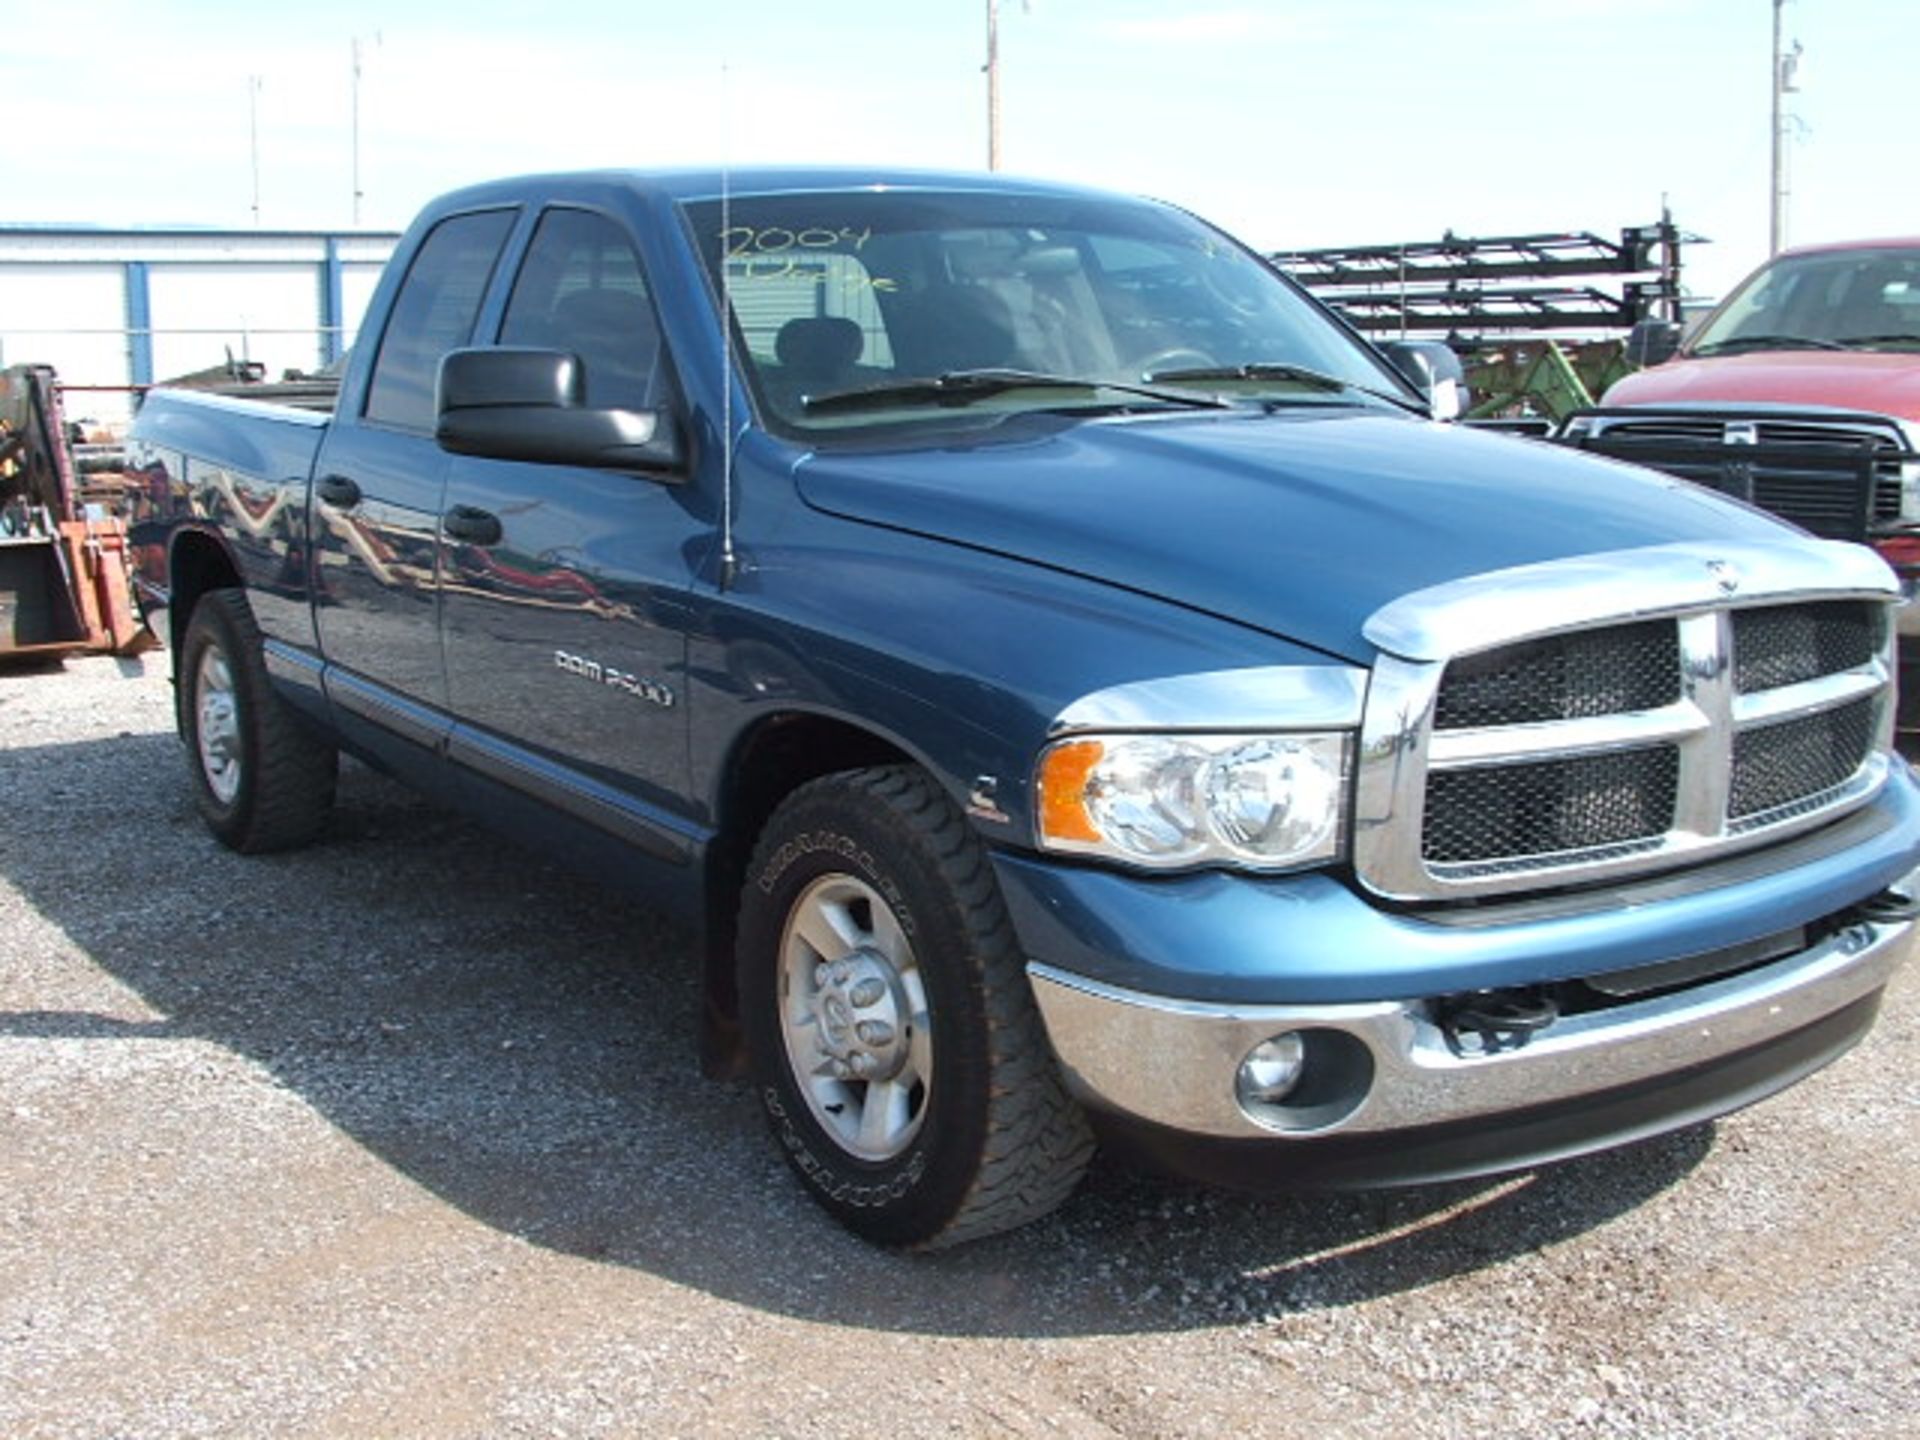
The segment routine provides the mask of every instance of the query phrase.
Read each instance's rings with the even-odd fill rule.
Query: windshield
[[[1415,398],[1395,376],[1249,251],[1186,215],[1152,203],[1065,196],[875,190],[732,198],[724,224],[718,201],[686,207],[716,284],[723,268],[750,380],[776,425],[809,432],[953,418],[957,411],[991,419],[1018,412],[1187,410],[1216,393],[1246,403],[1364,403],[1358,396],[1380,394],[1403,406]]]
[[[1760,270],[1745,283],[1706,324],[1688,349],[1698,355],[1773,348],[1851,349],[1904,349],[1920,347],[1920,248],[1884,247],[1787,255]]]

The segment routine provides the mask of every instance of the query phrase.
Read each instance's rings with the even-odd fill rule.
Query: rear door
[[[685,698],[685,598],[697,561],[713,540],[711,520],[701,517],[692,487],[632,473],[455,456],[447,472],[442,629],[452,711],[457,723],[450,754],[470,767],[649,848],[676,851],[689,786]],[[641,259],[621,221],[599,211],[555,206],[541,216],[513,283],[500,328],[499,343],[568,351],[582,360],[590,406],[664,412],[686,431]]]
[[[454,215],[439,222],[416,251],[392,305],[359,414],[341,416],[330,429],[315,468],[311,529],[317,628],[334,702],[421,743],[434,743],[446,730],[447,691],[438,631],[439,533],[448,458],[432,438],[438,361],[449,350],[467,344],[517,211],[503,207]]]

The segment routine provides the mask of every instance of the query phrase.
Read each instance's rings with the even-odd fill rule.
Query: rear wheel
[[[925,775],[904,766],[826,776],[794,793],[770,819],[751,864],[739,925],[740,1002],[757,1088],[777,1142],[818,1201],[853,1231],[881,1243],[929,1248],[1009,1229],[1052,1210],[1069,1195],[1092,1154],[1085,1118],[1063,1090],[986,856],[961,815]]]
[[[176,677],[181,731],[188,748],[190,773],[198,809],[215,836],[235,850],[251,853],[293,847],[312,839],[324,825],[333,802],[337,768],[337,751],[304,726],[273,690],[263,660],[261,636],[242,593],[225,589],[209,592],[196,604],[183,638]]]

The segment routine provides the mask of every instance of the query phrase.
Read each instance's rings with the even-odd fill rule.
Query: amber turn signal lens
[[[1041,834],[1048,839],[1097,843],[1103,838],[1086,811],[1085,792],[1089,776],[1104,755],[1105,747],[1100,741],[1090,740],[1058,744],[1046,752],[1039,779],[1039,817]]]

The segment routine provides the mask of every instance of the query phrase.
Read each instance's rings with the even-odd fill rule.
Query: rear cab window
[[[410,431],[431,432],[434,424],[435,390],[440,361],[448,351],[467,344],[516,212],[508,208],[452,216],[435,226],[413,258],[395,300],[375,360],[362,417],[369,423]]]

